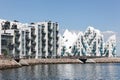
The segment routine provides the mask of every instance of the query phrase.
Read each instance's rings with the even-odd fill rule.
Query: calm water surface
[[[23,67],[14,69],[2,70],[0,70],[0,80],[120,80],[120,63],[106,63],[108,64],[104,63],[106,64],[51,64],[43,65],[27,66]]]

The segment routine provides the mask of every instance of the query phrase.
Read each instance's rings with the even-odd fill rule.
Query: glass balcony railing
[[[52,45],[53,43],[52,39],[51,41],[50,39],[48,42],[49,45]]]
[[[53,49],[53,47],[52,46],[48,46],[48,50],[52,51]]]
[[[29,50],[30,48],[30,46],[28,45],[26,45],[26,49]]]
[[[36,42],[32,42],[32,45],[36,45]]]
[[[20,41],[17,41],[14,43],[19,44],[20,44]]]
[[[37,34],[33,33],[30,35],[35,38],[37,36],[35,35]]]
[[[15,33],[15,36],[19,37],[21,35],[19,33]]]
[[[32,27],[31,30],[35,30],[35,27]]]
[[[52,34],[48,34],[48,38],[51,39],[53,38]]]
[[[45,48],[46,44],[45,42],[42,42],[42,47]]]
[[[27,41],[28,41],[29,43],[30,39],[27,35],[26,40]]]
[[[53,27],[52,26],[48,26],[48,31],[52,32],[53,31]]]
[[[45,48],[42,48],[42,53],[45,53],[46,52]]]
[[[16,47],[15,50],[16,52],[20,52],[20,49]]]

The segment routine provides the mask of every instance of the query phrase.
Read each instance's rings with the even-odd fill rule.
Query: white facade
[[[13,41],[14,47],[12,51],[12,55],[13,57],[26,58],[49,58],[47,57],[51,58],[54,57],[52,58],[59,56],[58,54],[60,50],[59,49],[59,28],[58,23],[49,21],[50,22],[42,22],[27,24],[23,24],[16,21],[12,22],[13,21],[1,20],[0,21],[0,31],[1,29],[0,33],[3,34],[9,33],[9,34],[13,36],[12,43]],[[3,55],[2,50],[2,46],[0,43],[0,54],[2,53]]]
[[[69,30],[65,30],[63,36],[60,36],[59,33],[59,26],[57,22],[50,22],[52,21],[44,22],[40,22],[28,24],[24,24],[20,23],[17,21],[13,21],[1,20],[0,18],[0,55],[5,53],[4,49],[5,51],[5,48],[7,52],[11,54],[10,55],[14,57],[25,58],[52,58],[60,56],[100,56],[106,56],[111,57],[115,56],[116,50],[116,40],[115,35],[111,36],[107,42],[105,44],[104,39],[104,38],[102,34],[99,30],[95,29],[92,27],[88,27],[84,33],[83,32],[79,32],[78,34],[74,32],[70,32]],[[7,45],[12,46],[14,47],[10,49],[6,47]],[[6,39],[7,44],[3,45],[5,44],[2,45],[2,42],[5,42]],[[11,43],[11,44],[8,43],[12,42]]]
[[[110,37],[106,43],[104,42],[104,38],[100,31],[96,29],[95,29],[92,27],[88,27],[86,31],[83,33],[84,32],[80,32],[77,34],[77,38],[75,34],[76,33],[73,33],[67,30],[64,33],[62,39],[62,49],[61,47],[62,54],[61,52],[62,56],[69,56],[67,55],[76,56],[104,56],[111,57],[115,56],[116,48],[116,36],[114,35]]]

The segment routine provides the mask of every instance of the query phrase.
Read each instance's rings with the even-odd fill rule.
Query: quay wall
[[[29,65],[40,64],[71,64],[75,63],[73,64],[78,63],[83,63],[78,59],[24,59],[20,61],[20,63],[23,62],[23,65]],[[24,63],[25,63],[26,64],[24,64]]]
[[[14,68],[21,67],[21,64],[17,63],[15,60],[5,59],[0,59],[0,69],[5,69]]]
[[[21,59],[20,62],[16,62],[15,60],[9,59],[0,59],[0,69],[6,69],[19,67],[32,65],[39,64],[83,64],[83,62],[78,59],[74,59],[64,58],[53,59],[55,58],[51,59]],[[86,63],[120,63],[120,58],[93,58],[91,59],[87,59]]]
[[[120,58],[116,58],[118,57],[114,58],[93,58],[93,60],[97,63],[120,63]]]

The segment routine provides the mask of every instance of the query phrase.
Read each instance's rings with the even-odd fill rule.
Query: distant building
[[[104,42],[104,38],[100,31],[96,29],[95,29],[92,27],[88,27],[86,31],[83,33],[84,32],[80,32],[77,34],[73,33],[67,30],[65,30],[65,31],[62,38],[61,52],[62,56],[69,56],[67,55],[74,56],[99,56],[114,57],[116,54],[115,55],[116,51],[116,36],[114,35],[110,37],[106,43]]]

